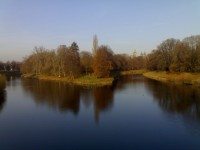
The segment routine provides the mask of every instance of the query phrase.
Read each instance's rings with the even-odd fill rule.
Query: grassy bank
[[[53,76],[43,75],[27,74],[23,74],[22,77],[27,78],[33,78],[41,80],[58,81],[60,81],[74,84],[78,85],[89,86],[101,86],[112,85],[113,81],[114,81],[114,77],[106,78],[96,78],[95,76],[91,75],[85,75],[78,78],[72,79],[68,77],[61,77]],[[147,71],[145,70],[130,70],[128,71],[123,71],[116,75],[141,75]],[[115,76],[115,74],[111,76]]]
[[[146,72],[148,71],[144,70],[130,70],[128,71],[123,71],[122,70],[121,75],[141,75],[145,73]]]
[[[147,72],[143,74],[145,77],[159,81],[166,82],[171,82],[180,84],[184,84],[195,85],[200,87],[200,73],[176,73],[160,72]]]
[[[83,85],[88,86],[86,85],[93,86],[99,86],[112,85],[112,84],[114,80],[114,78],[96,78],[95,76],[91,75],[86,75],[88,76],[83,76],[74,80],[73,83],[79,85]]]
[[[58,77],[54,76],[38,75],[29,74],[25,74],[21,77],[28,78],[35,78],[41,80],[58,81],[60,81],[74,84],[78,85],[87,86],[101,86],[112,85],[112,83],[114,79],[115,78],[96,78],[96,77],[92,75],[88,75],[82,76],[78,78],[72,79],[68,77]]]

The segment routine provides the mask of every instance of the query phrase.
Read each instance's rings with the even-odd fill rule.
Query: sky
[[[144,52],[148,53],[157,47],[160,43],[168,38],[176,38],[181,40],[186,37],[200,34],[200,0],[0,0],[0,61],[12,61],[10,60],[22,61],[24,57],[29,55],[32,53],[35,46],[42,46],[48,49],[55,49],[60,45],[66,44],[65,45],[70,46],[73,41],[77,42],[80,50],[92,51],[92,45],[93,35],[96,34],[98,38],[99,45],[109,45],[115,54],[121,53],[132,54],[135,48],[138,53]]]

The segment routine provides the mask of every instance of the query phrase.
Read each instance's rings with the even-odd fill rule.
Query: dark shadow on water
[[[78,114],[80,105],[80,89],[72,85],[68,85],[61,83],[48,82],[44,81],[34,80],[22,80],[23,89],[31,95],[33,100],[36,102],[34,103],[41,104],[49,106],[48,107],[60,110],[62,112],[68,111],[72,112],[76,115]]]
[[[115,81],[113,86],[115,87],[114,89],[115,91],[119,90],[123,90],[127,88],[127,86],[136,86],[142,83],[143,83],[144,79],[145,78],[141,75],[125,75],[127,76],[122,76],[117,80]]]
[[[100,116],[101,112],[106,112],[113,108],[114,104],[114,93],[127,88],[143,84],[146,89],[154,98],[154,99],[164,111],[172,114],[177,113],[181,115],[185,118],[189,118],[193,120],[200,120],[200,88],[196,88],[191,86],[179,85],[163,83],[147,79],[141,76],[136,75],[134,76],[126,76],[120,79],[113,84],[113,86],[93,88],[86,88],[73,85],[66,84],[58,82],[41,81],[35,80],[28,80],[26,79],[22,80],[22,86],[26,94],[28,93],[37,104],[48,106],[50,108],[56,109],[62,112],[71,112],[75,115],[78,115],[81,106],[79,105],[83,104],[83,106],[87,108],[92,105],[94,112],[94,117],[96,122],[98,123]]]
[[[151,80],[149,79],[145,79],[145,85],[149,92],[153,95],[154,99],[159,105],[162,109],[170,113],[177,113],[182,115],[188,118],[192,118],[194,120],[199,120],[200,122],[200,88],[195,87],[187,85],[179,85],[168,83],[163,83],[156,81]]]
[[[6,83],[4,82],[0,82],[0,113],[5,105],[6,101],[6,89],[5,91]]]
[[[111,87],[101,87],[93,89],[94,99],[94,103],[95,119],[98,124],[100,113],[100,112],[108,110],[112,108],[113,104],[113,88]]]
[[[44,81],[24,79],[23,81],[22,79],[22,86],[26,94],[28,93],[37,104],[44,105],[48,106],[50,108],[57,109],[61,112],[71,112],[75,115],[79,115],[78,114],[80,110],[80,103],[82,100],[82,102],[85,107],[89,107],[92,103],[94,106],[94,114],[96,122],[100,121],[99,120],[100,112],[103,112],[110,109],[112,107],[113,101],[113,87],[104,87],[90,88],[86,88],[68,84],[57,82]]]
[[[0,89],[0,113],[5,105],[6,99],[6,91],[4,89]]]

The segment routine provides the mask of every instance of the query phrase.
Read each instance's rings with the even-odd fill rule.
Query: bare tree
[[[162,58],[162,59],[164,62],[164,67],[163,65],[164,70],[169,71],[169,68],[172,62],[172,58],[174,49],[177,43],[180,42],[179,40],[171,38],[172,39],[168,39],[164,41],[158,46],[158,50],[160,51]]]

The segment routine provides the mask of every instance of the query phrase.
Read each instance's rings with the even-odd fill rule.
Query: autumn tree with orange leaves
[[[113,69],[112,62],[113,53],[111,49],[107,46],[101,45],[103,46],[98,47],[98,49],[97,49],[94,57],[93,66],[94,75],[97,77],[103,78],[104,77],[109,77],[110,73],[111,70]]]

